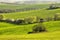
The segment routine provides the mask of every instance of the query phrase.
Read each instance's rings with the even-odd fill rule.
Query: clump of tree
[[[56,13],[54,16],[54,21],[56,21],[60,20],[60,13]]]
[[[3,15],[0,15],[0,20],[1,20],[5,17]]]
[[[14,12],[14,10],[10,9],[0,9],[0,13],[7,13]]]
[[[14,23],[14,19],[6,19],[5,22],[10,23]]]
[[[48,9],[55,9],[60,8],[58,5],[59,4],[51,4]]]
[[[26,24],[31,24],[36,22],[36,17],[34,16],[26,18],[24,20]]]
[[[38,7],[39,8],[34,7],[36,8],[32,7],[34,8],[27,8],[17,9],[19,8],[15,9],[9,9],[11,8],[7,9],[0,9],[0,13],[6,13],[17,12],[25,11],[32,10],[36,10],[40,8]]]
[[[47,16],[46,21],[50,22],[48,21],[53,21],[54,20],[53,17],[48,17]]]
[[[34,25],[32,31],[33,32],[28,32],[28,34],[33,33],[45,32],[47,31],[45,26],[42,24],[37,24],[39,25]]]
[[[47,21],[45,20],[47,19],[43,18],[36,16],[36,23],[42,23]]]
[[[13,19],[5,19],[4,22],[15,24],[19,25],[20,24],[24,24],[26,22],[22,19],[15,19],[17,20]]]
[[[0,15],[0,22],[4,22],[4,15]]]
[[[33,28],[33,32],[37,33],[38,32],[46,32],[46,28],[42,25],[35,25]]]
[[[44,22],[43,19],[40,19],[40,24],[39,22],[36,26],[35,24],[32,30],[32,32],[28,32],[28,34],[33,33],[45,32],[47,31],[43,23]]]
[[[14,24],[19,24],[17,25],[21,24],[24,24],[26,22],[22,19],[18,19],[14,21]]]
[[[40,17],[36,16],[36,22],[39,23],[40,21]]]

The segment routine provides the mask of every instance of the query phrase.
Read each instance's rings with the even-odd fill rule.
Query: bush
[[[46,21],[53,21],[53,18],[52,17],[48,17],[47,16]]]
[[[10,23],[14,23],[14,19],[6,19],[5,22]]]
[[[36,16],[36,22],[39,23],[40,21],[40,17]]]
[[[38,23],[42,23],[46,20],[37,16],[36,18],[36,22]]]
[[[0,20],[1,20],[5,17],[3,15],[0,15]]]
[[[25,18],[24,20],[26,24],[31,24],[36,22],[36,17],[27,17],[29,18]]]
[[[55,9],[56,9],[60,8],[60,7],[59,7],[55,4],[51,4],[49,8],[47,9],[52,9],[50,10]]]
[[[40,23],[43,23],[44,21],[44,19],[42,17],[40,20]]]
[[[46,30],[46,29],[42,24],[40,25],[35,25],[33,28],[33,32],[45,32]]]
[[[56,21],[60,20],[60,13],[58,13],[54,15],[54,21]]]
[[[20,19],[16,20],[13,22],[16,24],[24,24],[26,22],[24,20]]]
[[[0,15],[0,22],[4,22],[3,18],[4,20],[4,16],[2,15]]]

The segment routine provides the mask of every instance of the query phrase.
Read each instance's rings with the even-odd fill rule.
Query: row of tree
[[[60,8],[60,5],[56,4],[58,5],[54,4],[51,4],[48,9],[56,9]]]
[[[26,11],[31,10],[35,10],[40,8],[23,8],[21,9],[0,9],[0,13],[6,13],[17,12]]]
[[[0,22],[4,22],[16,24],[29,24],[42,22],[55,21],[60,21],[60,14],[58,13],[54,15],[54,17],[41,18],[36,16],[24,18],[25,19],[15,19],[17,20],[13,19],[4,19],[4,16],[2,15],[0,15]]]

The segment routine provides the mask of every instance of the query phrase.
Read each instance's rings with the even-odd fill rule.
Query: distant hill
[[[60,2],[54,1],[18,1],[14,3],[19,4],[45,4],[56,3],[60,3]]]
[[[60,0],[59,2],[57,1],[38,1],[32,0],[34,1],[17,1],[13,3],[7,2],[0,2],[0,4],[47,4],[56,3],[60,3]]]

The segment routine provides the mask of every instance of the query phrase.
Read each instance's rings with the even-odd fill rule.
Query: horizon
[[[0,0],[0,2],[11,2],[11,3],[19,1],[49,1],[56,2],[60,2],[60,0]]]

